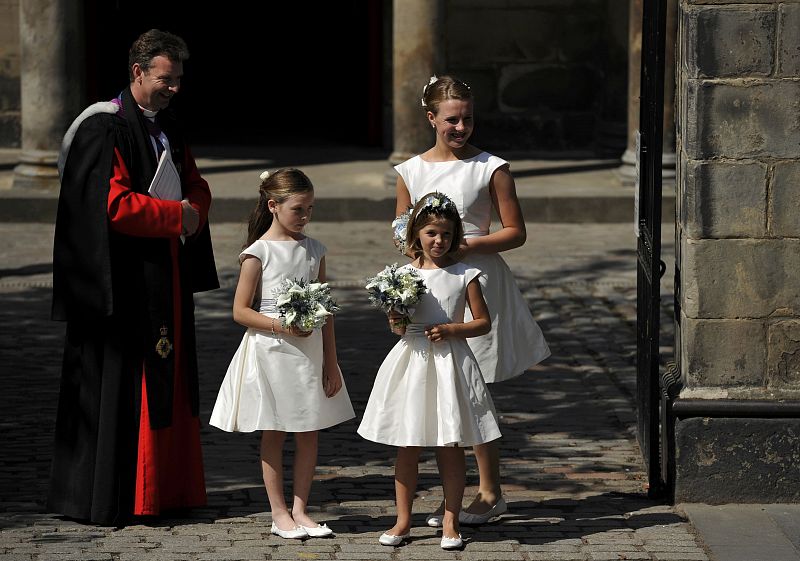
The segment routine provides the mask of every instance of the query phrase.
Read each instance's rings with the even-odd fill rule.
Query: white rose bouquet
[[[402,315],[403,319],[394,324],[403,327],[408,324],[418,302],[420,298],[427,290],[423,278],[413,269],[399,270],[397,263],[385,267],[385,268],[376,275],[367,279],[365,287],[369,294],[369,299],[372,305],[382,310],[388,314],[393,311]]]
[[[341,310],[331,296],[330,289],[327,283],[321,283],[317,280],[310,282],[300,279],[286,279],[273,291],[276,301],[276,308],[280,316],[282,325],[287,328],[294,326],[303,331],[309,331],[324,326],[328,318]]]

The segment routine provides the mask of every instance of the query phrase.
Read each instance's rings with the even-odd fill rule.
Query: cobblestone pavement
[[[642,560],[707,560],[709,555],[689,524],[674,507],[646,498],[644,469],[635,438],[635,244],[631,225],[530,224],[527,245],[506,255],[551,346],[554,356],[521,377],[491,388],[502,419],[502,474],[509,511],[498,523],[461,530],[467,542],[463,551],[443,552],[436,531],[424,525],[424,515],[439,503],[442,491],[431,451],[423,455],[411,543],[398,549],[379,546],[376,538],[393,523],[393,449],[362,440],[356,433],[357,419],[322,432],[316,481],[310,499],[316,518],[335,529],[336,538],[291,542],[269,535],[270,515],[258,469],[258,434],[227,434],[207,426],[202,431],[209,506],[117,529],[78,524],[43,511],[52,439],[63,325],[49,321],[52,226],[45,224],[0,224],[4,244],[0,248],[0,360],[3,375],[0,476],[0,560],[244,560],[297,559]],[[329,245],[328,270],[343,310],[336,322],[339,356],[357,415],[363,412],[376,368],[394,341],[381,314],[365,305],[362,279],[398,257],[387,243],[386,224],[373,222],[312,224],[308,233]],[[239,225],[214,225],[215,254],[224,288],[196,297],[201,375],[201,416],[207,421],[220,381],[244,330],[229,318],[243,232]],[[478,480],[472,451],[468,452],[467,498],[473,494]],[[668,305],[664,305],[664,341],[671,341]],[[292,461],[291,445],[286,456],[287,469]],[[672,291],[666,278],[661,293]]]

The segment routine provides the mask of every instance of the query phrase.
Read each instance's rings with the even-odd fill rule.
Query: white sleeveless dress
[[[464,262],[483,271],[480,282],[492,321],[491,333],[466,340],[479,362],[486,383],[500,382],[515,377],[548,357],[550,351],[540,328],[533,318],[508,266],[499,254],[470,254]],[[395,167],[407,186],[413,204],[430,192],[439,191],[451,198],[457,206],[464,225],[465,238],[483,236],[489,233],[491,221],[492,203],[489,186],[493,173],[508,162],[485,151],[472,158],[443,162],[427,162],[417,155]]]
[[[478,364],[465,339],[450,339],[432,344],[424,334],[424,325],[451,322],[463,322],[464,316],[467,284],[482,272],[460,262],[442,269],[415,269],[423,278],[428,290],[421,298],[405,334],[390,351],[379,368],[358,432],[365,439],[393,446],[471,446],[495,440],[501,436],[493,403],[480,371]],[[413,268],[409,263],[399,269]]]
[[[346,386],[331,398],[325,396],[322,381],[323,349],[321,329],[317,329],[309,336],[304,338],[248,328],[238,349],[232,359],[220,388],[210,420],[211,425],[229,432],[250,432],[258,430],[271,430],[289,432],[303,432],[324,429],[355,417]],[[315,280],[318,275],[320,262],[326,251],[325,246],[316,240],[307,237],[300,241],[276,241],[258,240],[240,254],[240,261],[250,254],[260,260],[262,267],[262,284],[260,292],[256,292],[254,308],[269,317],[279,317],[275,310],[273,290],[285,279]]]

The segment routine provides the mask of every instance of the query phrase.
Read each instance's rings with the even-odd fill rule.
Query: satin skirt
[[[228,432],[252,432],[258,430],[271,430],[287,432],[303,432],[325,429],[355,417],[344,379],[341,390],[331,398],[325,396],[322,380],[322,330],[316,330],[307,338],[275,335],[260,330],[248,329],[231,361],[220,389],[210,420],[211,425]]]
[[[463,338],[432,343],[422,334],[406,334],[391,350],[379,368],[358,432],[365,439],[393,446],[471,446],[495,440],[501,436],[494,405],[473,355]]]
[[[499,254],[474,254],[467,257],[464,262],[481,270],[483,274],[479,278],[483,295],[489,311],[492,325],[490,332],[483,336],[467,339],[467,343],[478,361],[485,383],[499,382],[513,378],[550,356],[550,350],[541,329],[532,316],[527,303],[522,295],[511,271],[508,266]],[[464,321],[470,321],[472,317],[468,306]]]

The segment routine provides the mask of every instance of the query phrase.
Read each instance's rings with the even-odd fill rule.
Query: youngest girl
[[[287,538],[327,537],[334,533],[325,525],[318,525],[307,514],[307,502],[317,459],[318,431],[355,417],[338,365],[333,322],[330,317],[321,330],[302,331],[295,327],[284,327],[277,313],[273,290],[285,279],[325,281],[325,246],[302,233],[310,218],[314,200],[313,186],[307,176],[297,169],[289,168],[262,174],[259,202],[251,217],[248,230],[248,246],[240,255],[241,269],[233,306],[233,320],[248,328],[223,380],[209,424],[230,432],[262,431],[260,452],[263,476],[272,512],[271,533]],[[291,512],[287,507],[283,491],[282,450],[287,433],[295,433],[294,498]]]
[[[479,366],[465,339],[487,333],[491,328],[489,316],[479,283],[480,270],[453,260],[452,255],[459,247],[463,229],[456,205],[441,193],[431,193],[422,197],[414,208],[407,230],[406,246],[416,259],[399,269],[414,268],[423,279],[428,290],[421,298],[406,328],[391,314],[389,321],[393,331],[402,335],[380,366],[358,433],[368,440],[399,447],[395,468],[395,483],[397,510],[396,524],[379,538],[380,544],[397,546],[410,536],[412,500],[415,493],[421,447],[435,446],[443,487],[445,508],[441,546],[444,550],[463,547],[458,524],[465,483],[464,447],[490,442],[501,436],[492,400],[483,380]],[[473,320],[464,323],[465,304],[469,305]]]

